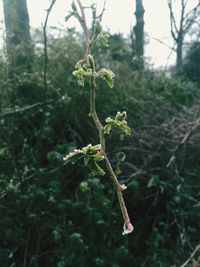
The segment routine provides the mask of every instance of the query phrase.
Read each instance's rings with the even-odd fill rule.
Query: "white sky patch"
[[[165,66],[168,59],[170,64],[174,64],[175,60],[175,56],[173,52],[169,60],[168,58],[170,51],[170,47],[173,47],[173,41],[170,34],[170,30],[169,13],[167,5],[167,0],[143,0],[143,4],[145,9],[145,32],[147,33],[145,51],[145,55],[155,67]],[[134,14],[135,8],[135,0],[107,0],[106,5],[106,10],[103,19],[103,26],[105,30],[109,30],[112,33],[121,33],[125,36],[129,35],[131,30],[135,23],[135,18]],[[50,15],[48,22],[48,26],[54,26],[58,28],[65,29],[68,27],[75,27],[80,29],[79,23],[75,19],[71,19],[66,25],[65,17],[71,9],[72,0],[57,0],[55,5]],[[27,0],[29,14],[31,27],[36,28],[41,28],[44,23],[44,20],[46,15],[46,11],[50,4],[51,0],[43,0],[38,2],[37,0]],[[83,5],[87,6],[96,1],[99,10],[101,10],[104,2],[104,0],[82,0]],[[0,19],[1,21],[0,30],[1,40],[4,29],[3,20],[3,11],[2,0],[0,0]],[[198,0],[190,0],[188,5],[193,6]],[[179,8],[177,5],[176,12]]]

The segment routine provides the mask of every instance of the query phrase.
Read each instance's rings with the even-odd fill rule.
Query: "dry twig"
[[[196,247],[190,256],[180,267],[184,267],[191,261],[198,250],[200,250],[200,244],[196,246]]]

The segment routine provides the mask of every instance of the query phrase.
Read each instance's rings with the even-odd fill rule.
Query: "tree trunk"
[[[134,37],[136,38],[133,38],[132,43],[134,51],[135,56],[137,60],[139,69],[143,69],[144,65],[144,59],[143,61],[144,51],[144,13],[145,11],[143,5],[142,0],[136,0],[136,9],[135,14],[136,20],[136,24],[134,28]]]
[[[30,34],[29,17],[27,7],[26,0],[3,0],[4,12],[5,23],[6,29],[6,42],[8,69],[8,73],[11,78],[13,75],[31,71],[33,59],[33,48]]]

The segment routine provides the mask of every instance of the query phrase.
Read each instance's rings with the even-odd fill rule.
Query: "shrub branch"
[[[106,168],[114,184],[117,194],[121,210],[124,220],[124,230],[123,234],[127,234],[133,232],[133,227],[130,220],[123,196],[122,191],[126,189],[126,186],[120,184],[106,153],[105,134],[109,134],[110,130],[114,127],[117,127],[124,131],[126,134],[130,134],[130,129],[127,125],[126,119],[126,112],[118,112],[114,120],[109,117],[106,121],[107,123],[106,127],[102,125],[99,119],[96,109],[96,104],[95,100],[96,96],[96,78],[99,77],[103,78],[108,83],[109,87],[113,88],[113,83],[114,73],[110,70],[103,68],[100,71],[96,72],[94,59],[91,54],[91,50],[95,42],[100,34],[102,34],[102,29],[99,21],[96,21],[97,16],[93,6],[93,15],[92,36],[90,36],[87,26],[85,13],[84,8],[80,0],[77,1],[80,11],[78,11],[74,2],[73,2],[72,6],[73,12],[66,18],[68,19],[74,15],[79,21],[83,29],[87,44],[85,55],[83,59],[76,63],[76,68],[77,70],[72,73],[78,78],[78,83],[84,87],[84,79],[89,80],[90,88],[90,111],[89,116],[93,119],[95,126],[98,131],[99,137],[99,141],[100,145],[95,146],[89,145],[81,150],[75,150],[64,158],[64,161],[74,157],[82,158],[86,153],[88,157],[92,157],[91,153],[99,147],[100,148],[96,155],[100,160],[104,159]],[[101,169],[100,174],[104,174],[104,171],[98,166]],[[100,16],[102,19],[103,10]],[[96,16],[94,19],[94,15]]]

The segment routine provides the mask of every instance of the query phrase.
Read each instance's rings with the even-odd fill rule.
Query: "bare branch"
[[[199,6],[200,8],[200,1],[196,6],[185,15],[185,25],[183,25],[183,30],[184,34],[188,32],[196,20],[198,16]]]
[[[105,12],[106,0],[105,0],[103,5],[102,12],[97,16],[97,20],[98,18],[100,22],[101,21],[104,13]]]
[[[18,113],[22,113],[29,110],[33,109],[37,107],[45,105],[46,103],[50,103],[54,101],[54,100],[51,99],[43,102],[40,102],[30,105],[20,108],[15,109],[11,111],[0,114],[0,119],[13,115],[17,114]]]
[[[197,246],[196,247],[190,256],[186,261],[187,262],[185,262],[179,267],[185,267],[190,261],[194,256],[199,249],[200,251],[200,244]]]
[[[160,39],[152,36],[147,33],[146,35],[150,38],[156,41],[165,46],[169,49],[175,51],[176,51],[173,45],[173,47],[170,46],[166,43]]]
[[[178,29],[176,23],[176,21],[174,15],[172,4],[171,0],[168,0],[168,5],[170,13],[170,22],[171,32],[172,36],[175,41],[177,40],[176,34],[178,33]]]
[[[81,13],[82,19],[82,23],[83,21],[82,25],[85,35],[87,42],[89,42],[89,35],[87,26],[86,21],[85,13],[84,8],[80,0],[77,0]]]
[[[47,70],[48,60],[47,43],[47,29],[48,19],[51,12],[56,1],[57,0],[52,0],[52,1],[48,9],[47,8],[47,12],[43,28],[44,44],[44,72],[43,76],[44,88],[45,89],[44,94],[44,99],[46,102],[46,96],[48,87],[47,82]]]
[[[183,25],[185,18],[185,10],[187,2],[186,0],[186,2],[183,0],[181,0],[181,15],[180,20],[179,31],[179,35],[182,34],[183,34]]]

